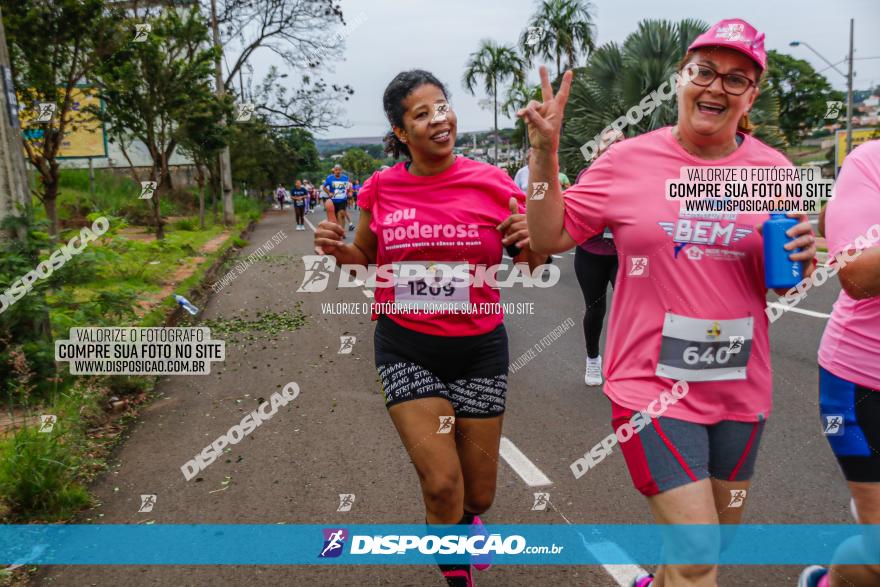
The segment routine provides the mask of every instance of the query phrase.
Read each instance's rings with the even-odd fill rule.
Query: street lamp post
[[[844,73],[840,70],[820,53],[807,43],[802,41],[793,41],[788,44],[794,47],[802,45],[806,47],[828,64],[830,68],[842,75],[847,79],[847,105],[846,128],[847,135],[845,155],[852,151],[852,121],[853,99],[853,63],[854,41],[854,19],[850,18],[850,24],[849,47],[848,60],[848,73]]]

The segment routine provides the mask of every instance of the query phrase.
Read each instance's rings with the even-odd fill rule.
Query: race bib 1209
[[[467,278],[457,271],[453,274],[456,266],[434,262],[421,262],[417,263],[404,263],[395,277],[395,303],[412,310],[466,309],[470,302],[470,291]]]

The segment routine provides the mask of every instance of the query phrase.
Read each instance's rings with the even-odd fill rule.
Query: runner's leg
[[[719,520],[713,495],[712,483],[708,478],[681,486],[648,498],[651,510],[658,524],[718,524]],[[651,587],[715,587],[717,579],[717,566],[709,564],[697,565],[663,565],[658,567]],[[690,551],[712,553],[712,549],[720,549],[720,544],[694,544],[686,545]]]
[[[426,510],[426,517],[429,524],[457,524],[463,516],[464,484],[456,444],[456,434],[438,434],[440,416],[454,416],[452,405],[448,400],[436,396],[397,403],[389,408],[389,413],[418,474]]]
[[[880,525],[880,483],[848,482],[849,487],[855,501],[860,524],[873,525],[863,536],[855,537],[845,542],[836,550],[836,556],[860,548],[862,552],[876,555],[878,544],[878,525]],[[832,565],[830,575],[830,587],[870,587],[880,584],[880,565]]]
[[[464,510],[472,514],[481,514],[487,511],[493,503],[496,489],[498,461],[503,416],[488,418],[456,418],[456,446],[463,477],[464,497]]]
[[[585,312],[583,320],[583,328],[588,358],[595,358],[599,356],[599,344],[604,320],[606,313],[606,292],[609,281],[613,283],[612,274],[616,260],[616,255],[598,255],[586,251],[578,246],[575,251],[575,257],[574,266],[577,279],[581,289],[585,304]]]

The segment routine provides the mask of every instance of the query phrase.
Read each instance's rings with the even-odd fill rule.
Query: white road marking
[[[768,302],[768,306],[771,306],[781,308],[786,311],[798,313],[813,317],[826,319],[830,318],[831,314],[822,313],[809,310],[802,309],[794,307],[790,307],[786,305],[774,302]]]
[[[601,564],[605,570],[617,583],[621,587],[629,587],[634,579],[638,576],[647,572],[638,565],[630,564]],[[583,538],[583,543],[586,549],[590,551],[593,556],[600,560],[605,557],[624,558],[631,558],[616,544],[608,541],[592,542],[588,542]]]
[[[536,487],[552,485],[552,481],[507,438],[502,436],[500,443],[500,455],[508,464],[523,480],[529,487]]]
[[[362,292],[364,296],[370,299],[374,299],[374,292],[368,289],[363,289]],[[316,231],[315,226],[307,219],[309,218],[304,218],[305,221],[309,226],[313,232]],[[364,281],[356,279],[352,282],[359,287],[364,285]]]
[[[552,254],[551,257],[554,258],[559,259],[564,258],[560,255]]]

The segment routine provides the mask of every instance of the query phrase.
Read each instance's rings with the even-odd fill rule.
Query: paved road
[[[211,300],[203,310],[204,318],[256,317],[258,312],[292,310],[300,303],[309,320],[303,328],[279,335],[227,338],[227,360],[206,377],[166,377],[157,387],[162,396],[148,407],[112,460],[112,469],[92,488],[102,504],[83,517],[102,523],[415,523],[424,518],[417,479],[383,406],[373,366],[372,327],[368,316],[322,315],[321,303],[370,301],[359,287],[320,294],[295,293],[303,275],[301,255],[311,253],[311,231],[294,232],[292,212],[269,212],[255,230],[244,257],[282,228],[289,236],[271,252],[272,260],[256,263]],[[534,293],[521,289],[504,291],[505,301],[534,301],[534,316],[510,315],[507,320],[512,360],[571,317],[577,325],[512,376],[503,435],[552,482],[541,488],[530,487],[507,461],[501,463],[496,503],[486,518],[489,523],[652,523],[642,497],[632,488],[619,450],[577,481],[568,465],[610,432],[610,406],[600,389],[583,385],[582,299],[573,273],[573,256],[567,252],[555,260],[564,275],[558,286]],[[816,353],[825,317],[791,312],[771,326],[776,409],[766,429],[753,489],[749,493],[746,520],[752,523],[847,523],[849,497],[818,424]],[[47,567],[33,582],[39,585],[145,586],[150,585],[441,585],[437,572],[429,567],[252,567]],[[299,397],[201,474],[202,481],[184,481],[179,467],[254,408],[258,397],[265,397],[294,380],[303,389]],[[498,566],[476,577],[478,585],[531,586],[537,581],[556,585],[614,586],[625,580],[633,568]],[[722,569],[720,586],[794,586],[799,567],[741,567]],[[810,294],[800,307],[813,313],[828,314],[839,287],[830,282]],[[338,355],[339,336],[347,334],[358,337],[352,354]],[[157,503],[152,513],[137,513],[141,494],[157,494]],[[536,489],[551,494],[547,511],[532,511]],[[352,511],[336,512],[340,492],[357,495]]]

